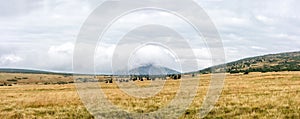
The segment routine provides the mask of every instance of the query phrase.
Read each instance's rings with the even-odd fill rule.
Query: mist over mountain
[[[166,67],[158,66],[151,64],[146,64],[148,65],[141,66],[130,70],[129,73],[129,74],[142,75],[161,75],[176,74],[180,74],[180,72]]]
[[[266,55],[247,58],[231,62],[226,64],[214,66],[200,70],[201,71],[190,72],[193,73],[198,72],[202,73],[221,72],[223,71],[231,73],[248,72],[268,72],[289,71],[300,71],[300,51],[296,51],[298,52],[290,52],[274,54],[270,54]],[[114,74],[117,75],[131,74],[140,75],[163,75],[174,74],[178,74],[182,73],[173,69],[161,66],[151,64],[147,64],[136,68],[126,71],[127,73],[120,71]],[[45,74],[70,74],[72,73],[62,72],[57,72],[38,70],[27,69],[5,68],[0,68],[0,72],[11,73],[24,73]]]

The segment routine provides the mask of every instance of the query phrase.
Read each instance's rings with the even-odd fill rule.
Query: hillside
[[[226,64],[226,72],[234,73],[245,72],[271,72],[276,71],[274,72],[281,71],[300,71],[300,51],[296,52],[291,52],[275,54],[272,54],[260,56],[247,58],[232,62]],[[200,73],[211,73],[212,69],[216,72],[224,71],[224,69],[221,64],[217,66],[215,66],[200,70]]]
[[[24,69],[8,68],[0,68],[0,73],[18,73],[33,74],[55,74],[66,75],[70,75],[73,73],[61,72],[56,72],[48,71],[40,70],[28,69]]]
[[[274,54],[270,54],[266,55],[247,58],[232,62],[226,64],[224,70],[224,64],[211,67],[201,70],[198,72],[203,73],[220,72],[226,70],[226,72],[234,73],[245,72],[267,72],[288,71],[300,71],[300,51],[296,52],[291,52]],[[153,65],[149,64],[151,65],[147,65],[136,68],[129,71],[130,74],[135,74],[146,75],[150,74],[154,75],[167,74],[181,74],[178,71],[164,67],[157,66]],[[57,74],[70,75],[73,73],[62,73],[46,71],[39,70],[21,69],[4,68],[0,68],[0,72],[7,73],[19,73],[40,74]],[[124,74],[119,72],[118,74]]]
[[[7,73],[26,73],[41,74],[45,74],[54,73],[52,72],[51,72],[39,70],[24,69],[20,69],[8,68],[0,68],[0,72]]]

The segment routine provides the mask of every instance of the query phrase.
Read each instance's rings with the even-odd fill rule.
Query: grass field
[[[300,72],[275,72],[271,73],[251,73],[247,75],[241,74],[227,74],[225,81],[223,92],[213,110],[208,114],[206,118],[300,118]],[[74,83],[59,85],[55,83],[46,84],[43,82],[56,82],[59,80],[63,80],[68,83],[73,78],[55,75],[27,74],[16,74],[0,73],[0,82],[4,83],[9,79],[21,77],[29,77],[26,79],[21,79],[15,82],[22,82],[22,80],[28,80],[35,81],[35,83],[28,83],[31,81],[24,81],[24,83],[16,83],[12,86],[0,86],[0,101],[0,119],[11,118],[93,118],[93,116],[86,110],[79,97]],[[162,91],[152,97],[143,99],[138,99],[127,95],[119,90],[115,83],[109,84],[102,82],[100,84],[103,88],[103,90],[112,103],[125,110],[135,112],[149,112],[154,111],[160,108],[170,101],[176,93],[180,80],[168,80]],[[210,74],[201,75],[198,91],[194,101],[186,111],[180,118],[197,118],[196,112],[198,111],[204,97],[206,93],[209,82]],[[150,81],[136,82],[139,86],[147,86]],[[192,82],[200,79],[191,77],[182,79],[181,80],[189,80]]]

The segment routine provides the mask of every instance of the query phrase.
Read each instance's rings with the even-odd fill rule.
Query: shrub
[[[109,83],[113,83],[113,80],[112,79],[108,79],[104,82]]]
[[[60,81],[56,83],[60,85],[63,84],[68,84],[68,83],[63,81]]]
[[[235,70],[231,71],[228,73],[232,74],[241,73],[239,71]]]
[[[19,80],[13,79],[7,79],[7,81],[15,82]]]

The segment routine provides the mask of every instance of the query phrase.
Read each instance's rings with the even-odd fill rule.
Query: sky
[[[99,0],[21,0],[11,0],[7,1],[3,1],[0,5],[0,68],[22,68],[37,69],[55,71],[63,71],[72,72],[73,53],[77,37],[82,25],[88,17],[103,1]],[[267,0],[263,1],[243,0],[194,0],[198,5],[202,7],[216,27],[222,40],[225,54],[226,62],[234,61],[240,59],[248,57],[281,52],[300,51],[300,15],[299,10],[300,1],[296,0]],[[98,45],[95,55],[96,63],[99,72],[110,72],[113,53],[116,48],[126,45],[134,44],[138,39],[132,39],[124,44],[116,45],[118,41],[112,40],[127,34],[128,30],[138,24],[143,25],[151,23],[165,24],[176,31],[181,32],[182,37],[189,39],[200,69],[211,66],[212,65],[210,55],[208,49],[202,41],[197,42],[192,39],[202,39],[194,35],[194,30],[174,16],[163,12],[143,11],[126,15],[115,22],[103,37],[102,44]],[[161,53],[167,49],[159,48],[150,45],[140,49],[130,62],[136,63],[140,59],[149,59],[145,61],[160,63],[170,66],[175,65],[171,63],[173,54],[169,52]],[[139,34],[145,37],[150,34]],[[157,57],[151,59],[147,57]],[[164,56],[168,58],[159,58]]]

